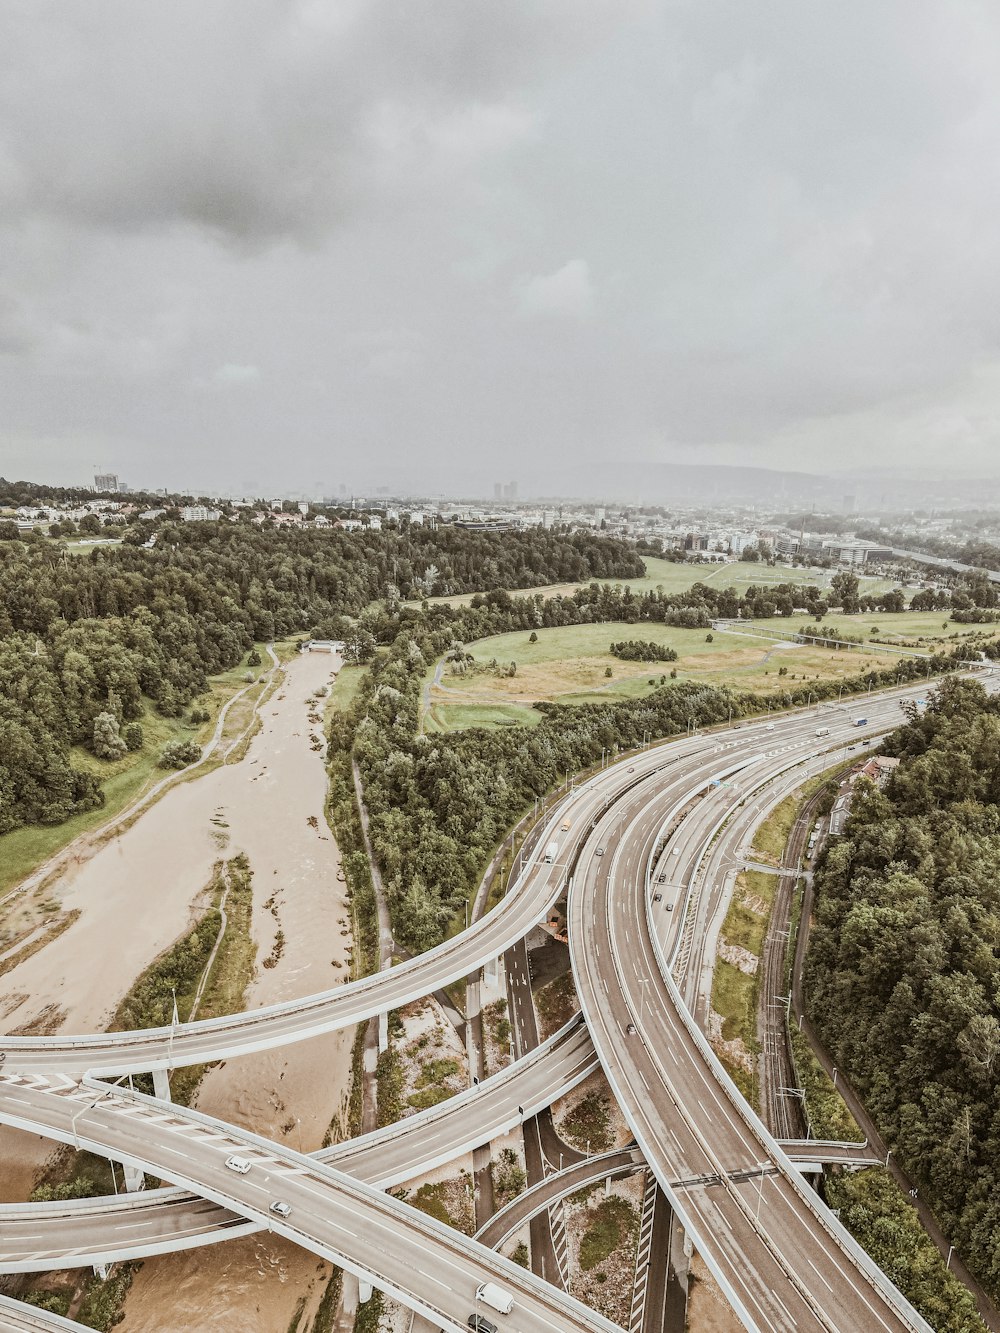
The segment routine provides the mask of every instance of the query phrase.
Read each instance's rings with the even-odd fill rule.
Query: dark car
[[[629,1035],[635,1035],[636,1029],[634,1023],[627,1023],[626,1032]]]
[[[475,1333],[498,1333],[498,1329],[496,1325],[484,1316],[476,1313],[470,1315],[467,1322],[470,1329]]]
[[[662,899],[662,893],[656,892],[653,896],[653,902],[660,902]]]

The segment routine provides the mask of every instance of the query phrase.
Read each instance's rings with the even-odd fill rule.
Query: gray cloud
[[[912,0],[792,7],[721,0],[509,2],[438,0],[429,6],[227,0],[145,7],[130,0],[13,0],[0,53],[0,390],[9,415],[7,474],[59,460],[77,477],[99,460],[140,482],[238,486],[254,475],[266,486],[488,485],[496,473],[585,482],[609,456],[634,468],[669,458],[823,468],[899,460],[983,469],[993,461],[1000,406],[996,160],[1000,146],[1000,17],[985,2]]]

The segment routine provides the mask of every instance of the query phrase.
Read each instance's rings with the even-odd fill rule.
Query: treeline
[[[890,737],[885,749],[902,761],[883,791],[861,781],[843,837],[832,844],[818,872],[816,917],[809,948],[805,979],[810,1012],[836,1064],[849,1075],[889,1142],[968,1264],[994,1295],[1000,1293],[1000,702],[976,683],[954,677],[939,685],[922,714],[910,708],[907,722]]]
[[[464,610],[438,606],[420,620],[399,617],[388,653],[378,653],[354,703],[355,753],[363,778],[373,845],[388,893],[397,937],[418,952],[437,943],[481,874],[497,843],[533,800],[558,784],[567,770],[578,771],[601,761],[602,754],[640,745],[645,739],[667,736],[763,711],[768,702],[754,694],[685,681],[665,686],[642,698],[597,705],[535,704],[542,718],[536,727],[489,730],[475,728],[442,735],[418,735],[422,687],[428,668],[460,638],[479,637],[488,618],[487,634],[515,628],[509,621],[536,612],[543,622],[557,608],[522,598],[503,609],[501,594],[492,596]],[[953,660],[944,657],[904,660],[846,681],[847,688],[865,689],[923,677],[927,672],[948,669]],[[770,697],[771,706],[785,707],[837,696],[844,682],[815,680]]]
[[[302,633],[337,638],[366,633],[363,609],[378,598],[392,605],[419,586],[424,591],[471,591],[487,578],[502,588],[575,579],[636,577],[645,567],[633,550],[616,541],[537,530],[503,535],[412,529],[406,533],[276,532],[245,526],[205,523],[165,528],[153,550],[131,543],[74,557],[53,543],[0,542],[0,834],[29,823],[57,823],[104,800],[98,781],[71,763],[71,748],[79,745],[104,758],[125,747],[116,737],[142,742],[141,731],[129,730],[149,699],[163,716],[176,717],[207,687],[207,676],[236,666],[253,643]]]
[[[645,640],[629,640],[610,643],[610,654],[622,660],[645,662],[669,662],[678,660],[678,652],[669,646]]]

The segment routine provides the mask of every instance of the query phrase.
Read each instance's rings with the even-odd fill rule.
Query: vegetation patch
[[[123,1263],[114,1266],[106,1280],[94,1275],[87,1279],[83,1299],[75,1319],[85,1327],[107,1333],[122,1321],[124,1304],[135,1274],[141,1265],[137,1263]]]
[[[587,1092],[562,1119],[559,1125],[559,1133],[574,1147],[592,1153],[605,1152],[613,1146],[610,1100],[606,1094],[598,1092]]]
[[[588,1271],[597,1267],[627,1242],[635,1243],[638,1235],[638,1215],[628,1200],[612,1195],[601,1200],[590,1212],[589,1224],[580,1241],[579,1263],[582,1270]]]
[[[546,1039],[570,1020],[579,1009],[579,1003],[572,974],[568,972],[541,987],[534,995],[543,1039]]]
[[[807,1038],[795,1025],[790,1025],[789,1035],[797,1083],[804,1091],[806,1115],[814,1138],[837,1142],[865,1142],[865,1136],[815,1054]]]
[[[758,827],[755,832],[752,843],[753,850],[761,860],[777,866],[781,864],[787,842],[800,808],[800,796],[793,794],[784,799]]]
[[[407,1196],[407,1201],[417,1208],[445,1224],[468,1235],[473,1234],[475,1227],[474,1211],[471,1198],[472,1181],[467,1172],[463,1172],[458,1178],[423,1184]]]
[[[387,1048],[379,1054],[376,1067],[377,1107],[377,1124],[379,1128],[395,1123],[402,1118],[404,1106],[403,1098],[405,1083],[405,1076],[402,1058],[394,1044],[390,1044]]]
[[[504,1206],[524,1191],[526,1184],[526,1174],[519,1155],[510,1147],[503,1147],[491,1162],[491,1168],[494,1192],[498,1209]]]
[[[839,1210],[840,1221],[937,1333],[982,1333],[984,1326],[970,1293],[954,1274],[948,1271],[940,1253],[926,1233],[913,1206],[906,1200],[893,1178],[883,1168],[871,1168],[861,1172],[827,1172],[826,1185],[828,1205]]]

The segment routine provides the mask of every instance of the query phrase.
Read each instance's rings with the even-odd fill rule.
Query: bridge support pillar
[[[142,1169],[133,1165],[127,1163],[123,1163],[123,1172],[125,1181],[126,1191],[130,1193],[139,1191],[143,1189],[145,1184],[144,1173]]]
[[[109,1266],[104,1264],[95,1264],[93,1267],[94,1274],[102,1281],[107,1279],[109,1271]]]
[[[372,1284],[368,1281],[363,1279],[359,1279],[359,1301],[362,1305],[369,1300],[373,1293],[373,1289]]]
[[[357,1312],[359,1303],[358,1298],[358,1279],[354,1274],[344,1270],[343,1272],[341,1301],[342,1311],[345,1316],[353,1319]]]
[[[493,957],[484,964],[483,971],[483,978],[486,985],[497,988],[499,980],[499,958]]]
[[[380,1054],[388,1049],[388,1011],[378,1013],[378,1050]]]
[[[154,1094],[159,1100],[170,1101],[171,1099],[169,1077],[168,1071],[163,1069],[157,1069],[152,1071]]]

